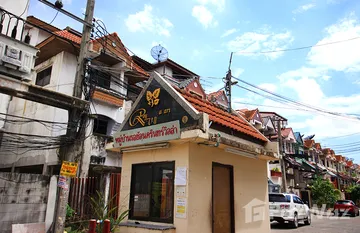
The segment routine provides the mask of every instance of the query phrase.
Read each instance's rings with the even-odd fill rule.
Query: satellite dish
[[[163,46],[159,45],[155,46],[151,49],[151,55],[156,61],[160,62],[166,60],[168,57],[168,52]]]

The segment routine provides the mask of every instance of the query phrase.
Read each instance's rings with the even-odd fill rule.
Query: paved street
[[[321,232],[332,233],[336,233],[340,232],[345,233],[360,233],[360,217],[342,219],[344,218],[334,219],[317,219],[313,216],[313,221],[311,225],[307,226],[301,223],[299,224],[299,228],[295,229],[292,229],[286,226],[281,226],[276,223],[273,223],[271,229],[271,233],[286,233],[284,232],[293,233],[317,233]]]

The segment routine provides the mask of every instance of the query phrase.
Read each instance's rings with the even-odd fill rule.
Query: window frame
[[[50,84],[51,80],[52,72],[52,65],[51,65],[47,67],[43,69],[42,69],[38,72],[36,73],[35,84],[35,85],[39,86],[44,87]],[[39,73],[40,74],[50,69],[50,73],[49,76],[41,77],[39,77]],[[46,77],[49,77],[48,81],[49,82],[43,85],[41,84],[40,83],[41,80],[43,82]]]
[[[160,162],[140,163],[132,164],[131,177],[130,186],[129,207],[130,211],[129,212],[129,220],[136,220],[153,222],[174,224],[174,208],[175,200],[174,196],[175,188],[175,161],[162,161]],[[134,199],[135,180],[136,173],[135,168],[137,166],[143,166],[150,165],[151,167],[151,184],[153,183],[154,169],[153,171],[154,165],[160,165],[162,164],[167,164],[171,165],[172,170],[173,174],[173,187],[171,193],[172,200],[171,211],[172,214],[170,219],[163,219],[155,217],[150,216],[148,217],[139,217],[133,216]],[[152,197],[153,189],[153,185],[151,185],[150,190],[150,199],[151,201]],[[154,207],[150,200],[150,202],[149,209],[149,215],[151,215],[151,209]]]

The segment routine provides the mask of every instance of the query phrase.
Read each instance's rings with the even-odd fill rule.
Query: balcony
[[[32,74],[34,66],[36,55],[38,51],[37,49],[29,44],[31,38],[27,35],[24,36],[26,28],[26,21],[0,8],[1,21],[0,22],[0,74],[15,79],[22,81],[29,82],[32,80]]]

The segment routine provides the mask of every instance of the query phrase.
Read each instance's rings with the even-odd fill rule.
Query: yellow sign
[[[159,103],[159,98],[158,100],[160,93],[160,88],[156,88],[158,89],[155,89],[153,93],[151,91],[147,91],[146,96],[147,102],[148,100],[148,105],[152,107],[158,105]]]
[[[77,172],[78,165],[79,164],[75,162],[71,162],[63,161],[62,164],[60,172],[61,177],[62,176],[71,177],[75,177]]]

